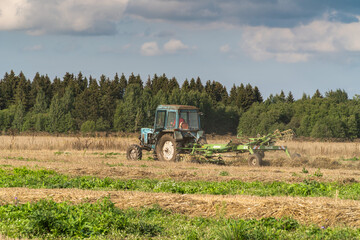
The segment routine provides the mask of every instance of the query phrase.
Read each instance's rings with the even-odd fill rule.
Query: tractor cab
[[[161,105],[157,107],[155,118],[155,122],[154,129],[157,130],[183,131],[198,131],[200,128],[200,122],[199,113],[197,108],[192,106],[176,105]]]
[[[176,154],[171,154],[167,156],[165,153],[169,153],[168,149],[176,150],[177,148],[182,147],[189,143],[196,143],[201,141],[205,141],[204,131],[201,130],[199,109],[193,106],[181,105],[159,105],[156,110],[155,115],[154,128],[142,128],[140,138],[140,146],[138,146],[136,152],[133,148],[133,153],[138,152],[141,150],[153,150],[159,159],[164,160],[174,160],[173,158]],[[133,157],[127,157],[131,159]]]

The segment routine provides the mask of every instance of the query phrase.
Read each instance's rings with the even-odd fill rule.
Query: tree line
[[[207,81],[204,85],[200,78],[185,80],[181,86],[176,78],[168,78],[165,74],[149,76],[145,84],[139,75],[130,74],[127,78],[124,74],[117,74],[112,78],[102,75],[99,80],[91,77],[84,77],[81,72],[77,75],[66,73],[62,79],[55,77],[52,81],[48,76],[36,73],[33,79],[28,79],[21,71],[17,76],[12,70],[0,80],[0,127],[3,132],[12,131],[22,132],[27,131],[32,131],[56,133],[63,133],[83,131],[137,131],[142,127],[149,127],[153,125],[155,110],[158,104],[174,104],[193,105],[199,107],[204,114],[202,124],[204,129],[209,132],[218,133],[230,132],[235,133],[241,113],[247,109],[255,102],[263,102],[259,89],[248,84],[247,85],[233,86],[229,95],[226,88],[220,82]]]
[[[360,136],[359,106],[360,98],[349,99],[345,90],[327,91],[323,97],[318,89],[312,97],[305,94],[301,99],[295,100],[291,92],[286,95],[283,91],[264,100],[257,86],[252,86],[248,84],[233,85],[229,92],[220,82],[207,80],[204,85],[199,77],[187,79],[180,85],[176,78],[168,78],[165,74],[149,76],[144,83],[139,75],[130,74],[127,78],[123,73],[110,78],[102,74],[98,80],[92,77],[83,76],[81,72],[76,75],[67,73],[61,78],[55,77],[52,81],[48,76],[36,73],[33,79],[29,79],[21,72],[17,75],[12,70],[0,80],[0,129],[5,133],[10,131],[23,132],[42,132],[59,133],[103,131],[108,132],[116,131],[133,132],[138,131],[142,127],[153,127],[155,109],[160,104],[177,104],[197,106],[203,114],[201,118],[203,129],[208,133],[222,134],[227,133],[235,134],[240,133],[247,136],[253,136],[257,134],[266,134],[277,129],[283,130],[291,128],[300,136],[306,136],[318,138],[345,138],[352,139]]]

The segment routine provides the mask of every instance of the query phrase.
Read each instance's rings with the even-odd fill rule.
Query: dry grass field
[[[284,152],[266,153],[265,160],[266,166],[257,168],[247,166],[246,155],[234,160],[226,161],[226,165],[201,164],[184,161],[180,162],[162,162],[153,160],[150,153],[144,153],[142,161],[130,161],[126,160],[125,152],[128,145],[138,142],[136,137],[98,137],[92,138],[76,137],[30,136],[0,136],[0,166],[4,168],[25,167],[32,169],[44,169],[53,170],[59,173],[72,176],[93,176],[101,178],[109,177],[117,179],[172,179],[176,181],[219,181],[240,180],[246,182],[252,182],[256,181],[269,182],[302,183],[304,179],[327,183],[332,182],[349,183],[360,182],[360,144],[353,142],[334,143],[326,142],[299,142],[295,141],[278,144],[287,145],[290,151],[301,154],[300,158],[294,160],[288,159]],[[116,191],[64,189],[0,188],[0,203],[11,202],[16,198],[21,203],[36,201],[43,198],[57,201],[84,202],[93,202],[108,195],[118,208],[122,208],[150,206],[156,203],[166,210],[191,216],[241,218],[290,217],[302,223],[324,226],[341,226],[360,227],[360,202],[356,200],[343,200],[336,197],[332,198],[322,197],[292,197],[288,196],[270,197],[239,195],[221,195],[155,193],[136,191]],[[226,143],[229,138],[208,138],[208,143]],[[321,176],[316,175],[315,172],[321,172]]]

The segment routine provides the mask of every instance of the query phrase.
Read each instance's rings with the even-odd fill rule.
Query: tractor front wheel
[[[127,150],[127,154],[126,155],[128,160],[141,160],[142,156],[142,151],[140,146],[135,144],[131,145],[130,145]]]
[[[177,151],[177,143],[175,139],[172,136],[168,135],[163,135],[160,139],[160,140],[156,147],[156,152],[159,160],[162,161],[176,161],[177,159],[178,152]]]
[[[258,153],[253,153],[255,154],[251,154],[249,157],[248,162],[249,166],[257,167],[262,166],[262,158],[260,154]]]

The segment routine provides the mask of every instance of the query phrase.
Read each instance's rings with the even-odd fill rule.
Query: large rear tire
[[[262,158],[259,153],[253,153],[255,154],[251,154],[248,159],[248,162],[249,166],[256,167],[262,166],[263,162],[262,164]]]
[[[142,158],[142,151],[140,146],[135,144],[131,145],[130,145],[127,150],[127,154],[126,155],[128,160],[141,160]]]
[[[165,135],[164,135],[160,138],[159,142],[156,147],[156,152],[159,160],[162,161],[173,161],[173,162],[178,160],[177,155],[178,157],[178,152],[177,145],[178,145],[176,141],[171,135],[167,134]]]

